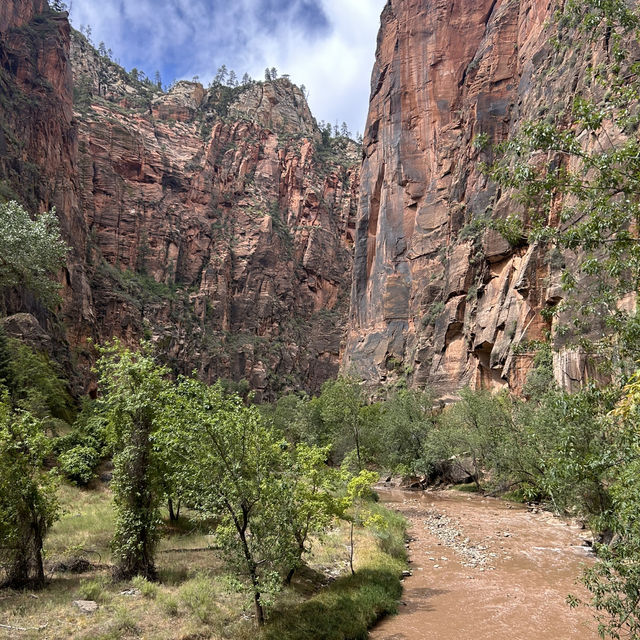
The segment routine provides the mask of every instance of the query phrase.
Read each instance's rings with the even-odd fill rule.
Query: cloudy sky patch
[[[293,81],[307,87],[312,110],[317,119],[340,123],[345,120],[354,134],[364,128],[379,19],[385,0],[200,0],[72,0],[71,19],[74,26],[91,25],[94,45],[103,41],[127,70],[135,67],[153,77],[157,69],[166,85],[175,79],[189,79],[197,75],[204,84],[209,83],[222,63],[237,72],[239,79],[246,72],[256,79],[262,79],[265,67],[277,67],[280,73],[289,73]]]

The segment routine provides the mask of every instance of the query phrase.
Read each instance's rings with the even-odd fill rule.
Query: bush
[[[107,440],[107,425],[106,418],[98,412],[95,401],[85,401],[70,433],[55,439],[55,449],[58,454],[58,462],[60,469],[68,479],[79,485],[86,485],[94,477],[96,468],[102,459],[108,455],[109,451]]]
[[[61,470],[69,480],[80,485],[86,485],[94,477],[94,470],[100,460],[100,456],[94,448],[80,445],[76,446],[61,454],[58,458],[59,466]]]
[[[104,579],[97,578],[93,579],[85,580],[80,583],[78,590],[78,593],[81,599],[99,602],[104,602],[108,600],[108,593],[105,588],[107,583]]]
[[[171,617],[177,617],[179,614],[179,604],[177,599],[173,595],[161,593],[158,597],[158,601],[161,607],[165,614]]]

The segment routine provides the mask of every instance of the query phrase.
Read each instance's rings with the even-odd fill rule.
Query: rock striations
[[[489,231],[481,221],[514,213],[514,199],[486,180],[478,166],[487,159],[491,144],[505,139],[526,120],[534,120],[553,108],[560,108],[572,99],[591,52],[568,47],[556,52],[549,44],[550,30],[548,23],[556,5],[546,0],[389,0],[383,12],[371,85],[370,107],[364,143],[348,338],[343,369],[356,371],[373,385],[407,375],[411,384],[431,386],[440,397],[451,398],[462,385],[521,388],[532,358],[525,344],[541,337],[550,328],[540,312],[559,298],[558,278],[546,256],[534,246],[512,246],[496,231]],[[566,384],[583,376],[582,362],[566,353],[557,374]],[[477,140],[489,142],[485,151]]]
[[[77,371],[87,373],[93,357],[87,339],[102,341],[116,335],[131,345],[145,337],[157,343],[178,372],[197,371],[206,381],[221,377],[247,381],[261,398],[295,387],[317,390],[323,381],[337,372],[347,316],[360,149],[347,139],[323,139],[301,91],[287,79],[235,87],[215,86],[206,91],[198,82],[179,82],[165,93],[135,72],[128,73],[95,50],[82,35],[71,31],[65,14],[51,11],[44,0],[15,0],[0,7],[0,196],[18,199],[35,211],[55,205],[72,252],[65,280],[63,313],[66,336]],[[50,329],[55,323],[31,302],[22,300],[15,307],[28,308]]]
[[[592,51],[549,46],[549,20],[556,4],[547,0],[390,0],[384,9],[372,79],[370,109],[362,153],[352,141],[322,137],[302,92],[287,79],[230,87],[181,81],[165,92],[134,70],[128,73],[92,47],[81,34],[72,33],[65,14],[51,11],[44,0],[13,0],[0,5],[0,198],[17,198],[34,211],[55,205],[72,250],[64,278],[63,324],[57,323],[25,296],[16,299],[13,311],[31,310],[46,327],[66,350],[68,367],[86,375],[94,357],[87,338],[101,341],[116,335],[131,345],[145,337],[156,343],[178,372],[197,371],[206,381],[221,377],[247,381],[262,399],[293,388],[315,390],[337,370],[342,349],[344,371],[357,371],[373,386],[405,377],[414,386],[430,385],[440,397],[452,397],[462,385],[521,388],[532,359],[525,346],[551,328],[541,312],[561,297],[555,263],[535,246],[513,246],[482,222],[514,212],[513,194],[500,192],[479,170],[493,143],[505,139],[521,125],[569,102],[579,86]],[[556,359],[558,377],[568,385],[584,376],[584,363],[569,352]],[[80,376],[80,389],[90,387],[89,377]]]

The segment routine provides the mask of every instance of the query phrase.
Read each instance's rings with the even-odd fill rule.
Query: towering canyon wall
[[[451,398],[462,385],[521,388],[532,358],[525,345],[551,328],[540,312],[562,296],[553,262],[535,246],[513,246],[482,222],[518,211],[512,194],[502,192],[480,172],[480,162],[490,160],[491,145],[508,137],[524,122],[564,108],[579,88],[587,65],[599,52],[577,47],[550,47],[551,19],[556,4],[547,0],[389,0],[382,14],[365,139],[357,227],[349,332],[343,368],[357,372],[373,385],[407,375],[412,384],[430,386],[442,397]],[[583,376],[584,363],[576,356],[557,362],[559,376],[566,384]],[[473,144],[484,139],[488,145]]]
[[[81,391],[91,388],[89,369],[95,354],[87,341],[119,337],[132,346],[144,337],[153,341],[178,372],[196,371],[208,382],[220,376],[246,381],[263,398],[290,389],[317,390],[324,380],[337,373],[348,308],[360,149],[347,139],[324,141],[301,91],[286,79],[237,87],[204,88],[198,83],[180,82],[166,93],[100,55],[80,34],[72,33],[65,15],[51,11],[44,0],[15,0],[0,7],[0,124],[0,197],[18,199],[34,212],[56,205],[64,235],[73,250],[64,279],[64,303],[56,317],[50,316],[33,301],[16,299],[13,310],[32,310],[49,332],[57,329]]]

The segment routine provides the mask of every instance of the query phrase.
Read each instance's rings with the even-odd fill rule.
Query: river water
[[[405,578],[403,598],[398,615],[385,619],[372,630],[370,637],[375,640],[593,640],[598,637],[592,614],[583,607],[571,610],[566,603],[567,594],[589,597],[577,580],[585,563],[592,562],[590,548],[584,544],[589,532],[550,514],[496,499],[457,492],[414,492],[382,489],[380,493],[382,500],[405,515],[410,522],[409,534],[412,538],[409,548],[411,576]]]

